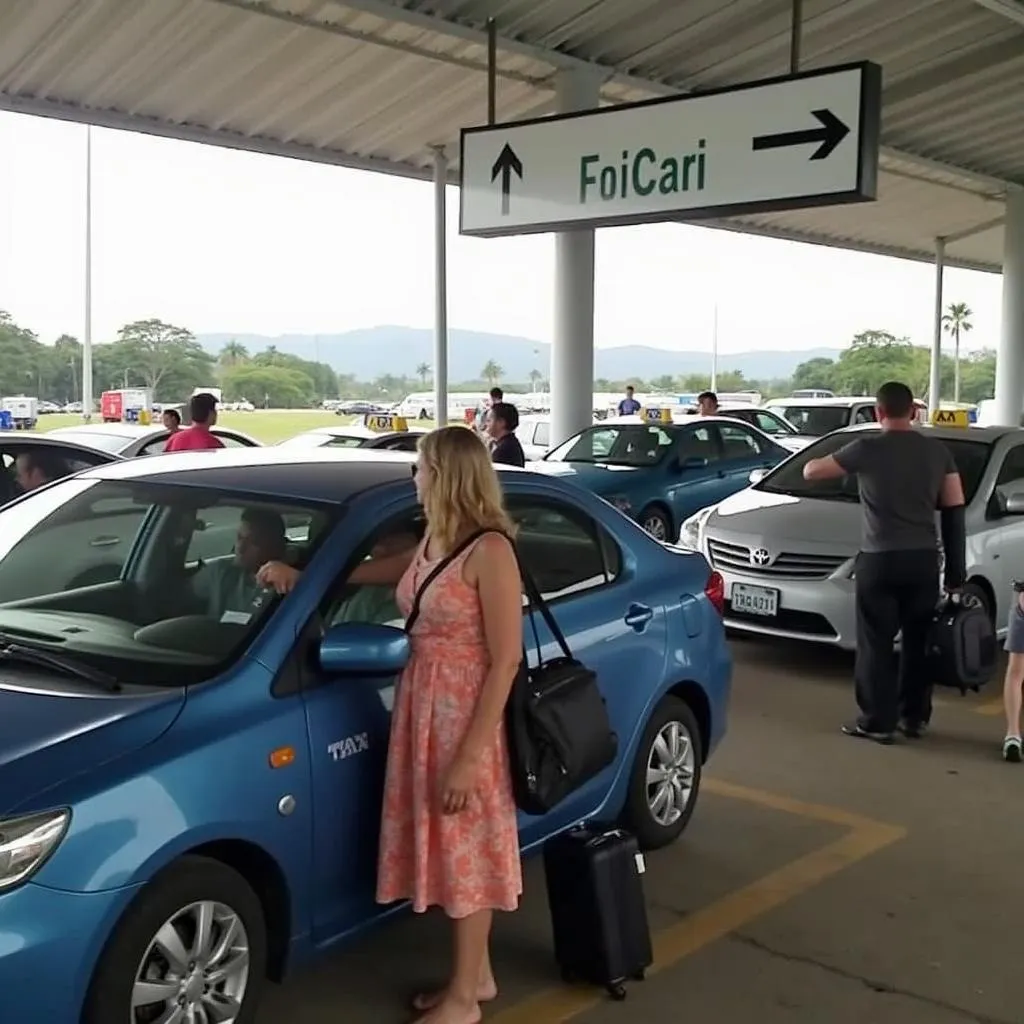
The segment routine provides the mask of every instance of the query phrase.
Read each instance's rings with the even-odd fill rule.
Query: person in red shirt
[[[176,452],[223,448],[223,442],[210,431],[217,422],[216,398],[208,393],[201,393],[192,397],[190,402],[191,426],[172,433],[165,446],[164,452]]]

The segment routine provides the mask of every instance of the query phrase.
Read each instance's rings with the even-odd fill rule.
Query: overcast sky
[[[199,332],[330,333],[386,323],[430,328],[433,321],[433,213],[431,184],[118,132],[93,130],[93,339],[105,341],[126,321],[155,316]],[[839,347],[861,328],[886,329],[927,345],[931,335],[934,272],[928,265],[676,225],[658,225],[598,232],[596,340],[600,347],[637,343],[672,349],[709,349],[716,299],[721,351]],[[0,306],[48,342],[63,332],[81,336],[83,323],[85,127],[0,112]],[[554,245],[550,236],[482,240],[458,236],[458,190],[449,189],[449,326],[551,339]],[[968,345],[995,347],[999,329],[1000,278],[955,269],[947,274],[946,302],[966,301],[976,314]]]

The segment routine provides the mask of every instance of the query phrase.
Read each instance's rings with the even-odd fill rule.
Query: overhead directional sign
[[[461,143],[461,232],[468,235],[494,236],[672,220],[689,220],[872,200],[876,197],[881,99],[881,68],[865,62],[693,95],[462,131]]]

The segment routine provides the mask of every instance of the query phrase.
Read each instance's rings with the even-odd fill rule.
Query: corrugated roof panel
[[[447,144],[454,161],[459,130],[486,119],[486,18],[498,19],[498,120],[549,112],[557,69],[582,62],[604,65],[603,103],[634,102],[675,88],[695,91],[785,73],[789,61],[791,0],[393,0],[12,0],[0,4],[0,107],[417,176],[429,173],[432,144]],[[885,70],[881,195],[878,203],[784,213],[734,222],[762,232],[827,240],[876,251],[928,256],[935,235],[965,231],[999,216],[1004,182],[1024,182],[1024,27],[969,0],[804,0],[801,63],[806,69],[863,58],[876,60]],[[951,257],[982,267],[999,266],[1002,230],[993,228],[949,247]]]

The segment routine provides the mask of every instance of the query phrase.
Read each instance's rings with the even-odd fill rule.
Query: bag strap
[[[422,598],[425,591],[438,577],[453,562],[472,544],[486,533],[495,531],[481,529],[473,533],[440,560],[430,571],[419,587],[414,597],[413,604],[405,624],[405,629],[408,633],[420,614]],[[424,542],[424,552],[429,541],[428,537]]]

